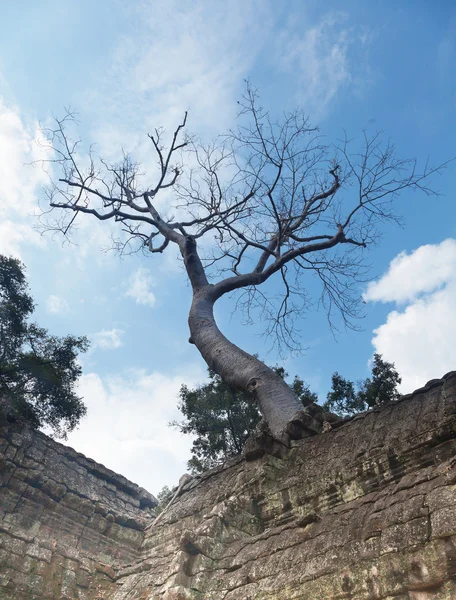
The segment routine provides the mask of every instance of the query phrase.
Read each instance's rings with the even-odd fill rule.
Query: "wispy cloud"
[[[22,119],[19,111],[16,107],[6,106],[0,96],[0,179],[1,183],[0,192],[0,205],[2,212],[6,211],[26,218],[35,208],[37,187],[47,181],[47,176],[38,164],[31,164],[49,155],[46,149],[35,142],[41,137],[37,122],[27,125]]]
[[[17,107],[6,106],[0,96],[0,247],[0,253],[21,257],[21,244],[44,246],[45,242],[30,224],[28,216],[36,210],[36,193],[39,187],[48,179],[38,164],[31,164],[47,155],[46,151],[35,142],[41,137],[36,123],[27,125],[23,120]]]
[[[444,84],[452,75],[454,71],[454,66],[456,58],[456,44],[455,40],[456,30],[456,19],[453,18],[449,25],[448,32],[446,36],[441,40],[437,48],[436,73],[440,84]]]
[[[155,284],[153,277],[150,274],[146,268],[138,268],[131,276],[128,283],[128,288],[126,292],[126,296],[131,297],[139,304],[153,307],[156,302],[156,298],[151,289]]]
[[[141,154],[144,163],[151,155],[145,134],[160,124],[171,130],[180,122],[185,111],[189,110],[189,130],[212,135],[226,129],[232,122],[237,110],[236,103],[244,78],[248,77],[259,55],[268,44],[273,26],[274,8],[270,2],[233,0],[225,3],[215,3],[208,0],[195,0],[190,3],[183,3],[176,0],[145,0],[133,15],[135,26],[134,34],[121,37],[114,53],[112,70],[104,75],[100,87],[93,92],[97,99],[90,98],[91,103],[100,108],[100,118],[94,134],[102,154],[109,156],[116,149],[123,147]]]
[[[22,258],[21,247],[26,244],[36,246],[44,247],[46,242],[31,225],[23,222],[16,218],[15,220],[11,219],[6,219],[0,222],[0,253],[7,256],[11,255],[17,258]],[[0,216],[2,211],[0,209]]]
[[[47,300],[46,306],[49,313],[54,314],[63,314],[69,310],[69,306],[66,300],[56,295],[50,295]]]
[[[92,348],[98,348],[110,350],[119,348],[123,345],[122,338],[123,333],[124,335],[124,330],[114,328],[110,330],[103,330],[94,334],[91,336],[92,342]]]
[[[329,12],[316,25],[303,26],[302,21],[290,15],[287,25],[277,37],[275,42],[276,52],[276,65],[278,69],[293,75],[295,79],[297,100],[314,119],[319,119],[326,114],[330,104],[341,90],[352,82],[354,71],[357,67],[350,55],[351,48],[355,45],[366,46],[371,38],[367,31],[355,31],[348,25],[348,15],[342,12]]]

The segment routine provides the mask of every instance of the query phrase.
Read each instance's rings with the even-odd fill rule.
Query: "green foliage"
[[[191,390],[184,384],[180,390],[180,399],[179,408],[186,419],[182,422],[173,422],[172,425],[176,427],[183,433],[195,436],[191,451],[192,457],[188,463],[189,470],[193,473],[199,473],[215,466],[230,458],[240,454],[247,439],[261,419],[260,413],[256,405],[246,393],[235,390],[223,381],[220,376],[209,370],[210,382]],[[317,397],[301,379],[296,376],[290,385],[304,406],[317,401]],[[287,374],[281,366],[273,368],[281,377],[286,378]]]
[[[35,308],[33,300],[29,293],[23,265],[20,261],[0,255],[0,396],[8,398],[17,412],[29,420],[34,427],[50,426],[57,437],[63,437],[74,428],[85,413],[86,409],[81,399],[74,392],[74,386],[81,373],[81,368],[77,361],[78,354],[88,349],[88,338],[70,336],[60,337],[52,336],[44,329],[28,321]]]
[[[218,465],[228,459],[240,454],[247,439],[262,418],[256,405],[245,392],[234,390],[217,375],[209,370],[209,383],[190,389],[184,385],[180,388],[180,397],[179,408],[185,417],[184,421],[171,423],[183,433],[193,435],[192,457],[188,463],[188,468],[192,473],[197,474]],[[397,399],[399,395],[397,388],[401,380],[393,364],[383,360],[380,354],[374,354],[372,375],[356,385],[336,372],[332,377],[332,387],[323,406],[326,411],[345,416],[355,414]],[[303,380],[296,375],[290,386],[305,407],[318,401],[318,397]],[[275,366],[274,371],[285,379],[288,375],[283,367]]]
[[[389,363],[382,360],[382,356],[376,353],[374,356],[372,371],[372,377],[367,379],[363,382],[363,386],[361,390],[361,394],[366,404],[370,408],[382,405],[392,401],[397,401],[400,396],[397,387],[402,381],[393,363]]]
[[[195,435],[192,450],[192,457],[188,464],[189,469],[195,473],[201,472],[214,466],[226,459],[241,453],[245,441],[260,420],[260,414],[257,407],[251,402],[243,392],[234,390],[217,375],[209,370],[210,382],[191,390],[184,384],[180,390],[180,400],[179,407],[185,418],[182,423],[173,423],[182,433]]]
[[[316,393],[312,392],[307,384],[296,375],[290,387],[292,388],[295,394],[302,403],[304,407],[306,407],[314,403],[318,403],[318,397]]]
[[[325,410],[341,415],[349,415],[364,411],[364,401],[359,398],[358,392],[356,392],[353,382],[345,379],[336,371],[332,376],[332,388],[327,396],[327,400],[323,406]]]
[[[171,500],[175,491],[175,488],[174,490],[165,485],[162,489],[157,495],[158,504],[155,510],[155,514],[158,515],[164,510]]]
[[[389,363],[383,360],[380,354],[374,353],[372,376],[359,383],[356,390],[354,384],[336,372],[332,375],[332,388],[327,396],[327,400],[323,406],[325,410],[342,415],[352,415],[389,402],[398,400],[400,396],[397,386],[401,383],[401,379],[393,363]]]

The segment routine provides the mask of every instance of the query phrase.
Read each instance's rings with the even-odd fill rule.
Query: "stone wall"
[[[397,403],[360,415],[321,435],[298,442],[285,459],[268,457],[249,463],[241,460],[224,470],[209,473],[184,493],[165,518],[146,532],[141,558],[134,567],[119,573],[119,588],[106,598],[118,600],[203,598],[207,600],[257,600],[394,599],[401,600],[456,599],[456,373],[445,378],[434,382]]]
[[[10,424],[5,420],[0,430],[0,600],[52,600],[68,599],[93,600],[102,596],[102,590],[112,586],[117,568],[137,559],[144,536],[144,527],[151,519],[155,498],[131,482],[69,448],[20,423]]]
[[[23,558],[7,568],[16,576],[17,593],[0,598],[51,600],[68,597],[95,600],[343,600],[456,600],[456,373],[452,373],[395,403],[345,421],[326,433],[296,443],[285,458],[266,456],[248,463],[241,458],[188,483],[179,498],[159,522],[150,521],[142,531],[140,496],[136,506],[118,501],[124,491],[117,488],[111,500],[97,497],[103,478],[97,475],[98,486],[91,486],[91,507],[104,506],[86,516],[81,507],[85,498],[78,497],[81,505],[51,498],[44,483],[36,486],[26,483],[20,473],[27,454],[38,443],[54,449],[53,442],[39,435],[8,446],[22,457],[16,461],[18,491],[8,479],[4,497],[14,496],[17,502],[8,502],[5,519],[10,547],[7,552]],[[63,552],[63,540],[79,522],[72,514],[84,515],[86,528],[90,528],[87,544],[81,542],[84,538],[84,526],[73,538],[71,557]],[[82,580],[71,587],[73,596],[55,595],[45,590],[45,582],[58,581],[64,591],[69,574],[77,578],[83,572]],[[133,534],[126,537],[127,523],[122,517],[135,512]],[[32,577],[41,577],[43,591],[34,595]],[[68,525],[48,520],[52,510]],[[29,502],[37,506],[31,521],[26,506]],[[20,490],[25,482],[33,493],[31,499]],[[119,525],[118,533],[110,533],[108,523]],[[38,465],[44,462],[40,456],[28,458]],[[99,514],[105,521],[101,529],[96,524]],[[34,555],[47,549],[46,560]],[[39,571],[31,569],[31,561],[41,565]],[[54,560],[54,543],[61,558]],[[57,505],[50,510],[47,498]],[[75,494],[70,485],[65,494]],[[36,490],[47,497],[34,496]]]

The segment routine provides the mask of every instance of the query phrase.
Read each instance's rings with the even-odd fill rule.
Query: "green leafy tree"
[[[0,255],[0,397],[6,399],[14,411],[29,420],[34,427],[49,426],[57,437],[65,437],[67,433],[74,429],[86,411],[86,407],[74,391],[74,386],[81,373],[81,368],[77,361],[78,354],[88,349],[88,338],[71,336],[59,337],[49,335],[47,330],[29,321],[35,307],[34,301],[29,293],[24,266],[20,261]]]
[[[172,499],[174,492],[176,488],[172,489],[169,486],[165,485],[157,495],[158,504],[154,511],[156,515],[160,514],[166,507]]]
[[[401,379],[393,364],[383,360],[381,354],[375,353],[372,370],[372,376],[361,382],[355,387],[354,383],[344,378],[336,371],[332,377],[332,387],[327,396],[327,400],[324,405],[325,410],[341,415],[352,415],[399,399],[400,395],[398,389]]]
[[[375,353],[374,356],[371,378],[367,378],[363,383],[360,394],[366,405],[370,408],[382,405],[392,401],[396,401],[400,398],[400,394],[398,388],[402,380],[397,371],[394,364],[383,360],[380,354]]]
[[[305,408],[311,404],[315,404],[318,402],[318,398],[317,394],[311,391],[308,385],[301,379],[297,376],[295,376],[293,381],[290,386],[297,397]]]
[[[336,371],[332,376],[332,387],[327,396],[327,400],[324,404],[324,408],[329,411],[342,415],[351,414],[355,414],[364,410],[364,402],[360,399],[353,383],[350,381],[344,378]]]
[[[176,427],[183,433],[196,436],[191,451],[192,457],[188,463],[188,468],[194,473],[199,473],[215,466],[227,459],[240,454],[247,439],[261,419],[261,415],[257,406],[249,395],[242,391],[236,390],[223,381],[220,376],[209,370],[209,382],[194,389],[190,389],[184,385],[180,388],[180,400],[179,407],[185,418],[184,422],[173,422],[172,425]],[[312,403],[317,402],[318,398],[300,378],[296,376],[290,386],[303,405],[307,406]],[[274,367],[274,371],[284,380],[287,376],[286,371],[281,367]]]

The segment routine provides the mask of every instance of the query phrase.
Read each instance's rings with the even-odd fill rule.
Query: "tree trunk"
[[[259,360],[242,350],[226,338],[217,327],[213,313],[214,300],[211,296],[211,286],[207,285],[194,291],[193,300],[189,316],[189,324],[191,336],[190,341],[194,343],[210,368],[218,374],[230,385],[237,389],[241,389],[252,393],[273,436],[278,440],[282,439],[287,425],[295,418],[297,413],[304,408],[291,389],[281,377]]]

